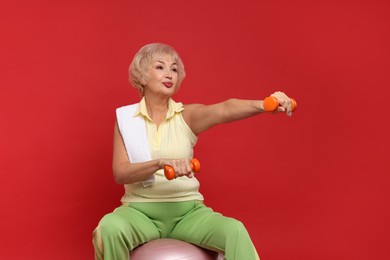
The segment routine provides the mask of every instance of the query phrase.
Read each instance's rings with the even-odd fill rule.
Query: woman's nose
[[[172,71],[169,70],[166,74],[166,77],[170,79],[172,78]]]

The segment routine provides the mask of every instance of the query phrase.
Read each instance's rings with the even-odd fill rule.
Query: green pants
[[[184,202],[129,203],[131,204],[119,207],[113,212],[103,217],[94,233],[95,254],[96,258],[104,258],[104,260],[125,260],[129,259],[129,252],[138,246],[151,240],[161,238],[171,238],[185,241],[206,248],[218,251],[222,251],[226,260],[255,260],[259,258],[247,231],[241,222],[232,218],[225,217],[198,201],[188,201]],[[103,247],[99,249],[98,243]]]

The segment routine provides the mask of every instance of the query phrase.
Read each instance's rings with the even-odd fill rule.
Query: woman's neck
[[[165,120],[168,109],[168,107],[169,97],[165,98],[158,98],[149,96],[145,96],[145,100],[147,111],[149,116],[155,123],[158,126]]]

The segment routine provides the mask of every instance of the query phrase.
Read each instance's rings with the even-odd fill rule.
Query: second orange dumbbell
[[[164,171],[165,177],[169,180],[171,180],[175,178],[175,172],[173,167],[169,165],[165,165],[164,167]],[[192,171],[195,173],[198,173],[200,170],[200,163],[197,159],[193,158],[190,162]]]
[[[279,104],[278,99],[272,96],[265,98],[263,102],[264,110],[268,112],[272,112],[276,110],[279,106]],[[291,98],[292,106],[292,111],[294,111],[296,109],[297,105],[297,103],[295,99]]]

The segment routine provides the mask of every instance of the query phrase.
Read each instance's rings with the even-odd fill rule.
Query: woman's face
[[[148,70],[148,80],[145,86],[145,94],[149,92],[166,96],[170,96],[174,94],[176,90],[177,81],[178,77],[177,70],[177,66],[171,55],[167,54],[156,55],[149,65]]]

